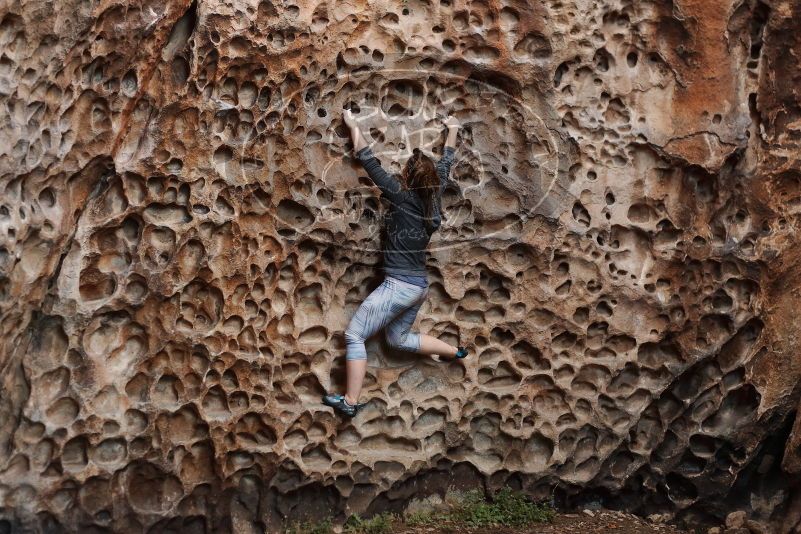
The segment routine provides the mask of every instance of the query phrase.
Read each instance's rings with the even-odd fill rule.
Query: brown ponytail
[[[428,233],[432,234],[436,228],[434,224],[434,217],[438,209],[440,183],[434,162],[419,149],[415,149],[412,156],[408,159],[402,174],[403,186],[407,189],[415,192],[423,203],[424,224]]]

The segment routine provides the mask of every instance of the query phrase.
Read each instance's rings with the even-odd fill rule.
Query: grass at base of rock
[[[474,528],[491,526],[522,527],[537,523],[543,523],[551,521],[556,513],[549,505],[533,503],[522,493],[506,488],[495,495],[491,502],[485,501],[481,492],[477,491],[466,492],[463,497],[452,504],[449,510],[441,511],[423,512],[409,515],[406,519],[406,524],[410,526],[416,526],[446,523],[454,523]]]
[[[343,528],[343,532],[350,534],[383,534],[391,532],[393,526],[400,520],[397,516],[387,513],[383,513],[368,519],[362,519],[357,515],[351,516],[346,522]]]
[[[316,523],[309,522],[301,523],[296,523],[284,529],[284,534],[331,534],[333,531],[333,525],[330,519]]]
[[[385,513],[377,515],[369,519],[363,519],[356,515],[349,517],[343,526],[341,532],[349,534],[387,534],[405,526],[412,527],[448,524],[466,529],[488,527],[522,527],[551,521],[556,513],[550,506],[531,502],[523,493],[504,488],[489,501],[485,500],[483,492],[476,490],[449,495],[447,509],[413,513],[403,517]],[[330,519],[319,523],[295,524],[285,530],[285,534],[330,534],[335,531]]]

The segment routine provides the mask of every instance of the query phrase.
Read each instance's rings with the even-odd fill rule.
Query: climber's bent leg
[[[426,289],[388,277],[382,284],[371,293],[362,303],[352,318],[345,333],[347,363],[346,368],[348,374],[346,399],[348,403],[355,404],[358,400],[361,390],[366,369],[366,355],[365,340],[385,327],[396,317],[418,302]]]
[[[367,363],[366,359],[350,359],[346,360],[346,367],[347,383],[345,399],[350,405],[355,406],[358,402],[359,397],[366,372]]]

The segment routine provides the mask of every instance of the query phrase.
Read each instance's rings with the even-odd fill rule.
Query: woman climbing
[[[323,397],[323,402],[346,416],[353,417],[361,406],[358,402],[367,368],[365,340],[382,329],[391,347],[426,355],[435,355],[448,359],[463,359],[469,352],[463,347],[454,347],[434,337],[409,331],[428,292],[428,286],[425,263],[427,246],[431,236],[440,226],[440,200],[453,160],[459,124],[452,116],[445,121],[448,131],[443,154],[437,164],[416,148],[398,178],[389,175],[374,156],[351,111],[345,109],[344,120],[351,133],[355,153],[368,175],[390,202],[384,258],[385,280],[362,302],[345,331],[347,387],[345,395],[330,394]]]

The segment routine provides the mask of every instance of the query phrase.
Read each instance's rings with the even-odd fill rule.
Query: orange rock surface
[[[645,515],[667,514],[688,526],[720,521],[735,509],[787,533],[801,524],[801,423],[795,420],[801,390],[799,234],[801,207],[801,4],[792,0],[555,0],[195,1],[24,0],[0,5],[0,532],[261,532],[278,530],[287,521],[401,510],[451,488],[513,486],[569,506],[593,501]],[[464,124],[444,204],[446,220],[430,245],[430,295],[418,319],[418,329],[474,349],[464,365],[441,363],[389,350],[380,338],[371,341],[364,411],[345,422],[320,403],[321,394],[343,387],[343,330],[357,305],[380,280],[381,218],[387,207],[355,161],[340,112],[354,105],[381,161],[396,172],[416,146],[436,155],[444,142],[443,117],[453,114]]]

